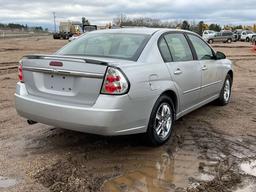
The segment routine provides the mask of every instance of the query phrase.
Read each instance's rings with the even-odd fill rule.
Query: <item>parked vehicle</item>
[[[253,36],[256,36],[256,33],[255,33],[251,31],[242,31],[241,36],[241,41],[245,41],[248,42],[252,40]]]
[[[85,32],[90,31],[97,30],[97,26],[95,25],[84,25],[83,27],[82,23],[78,22],[66,21],[68,22],[60,22],[59,31],[59,32],[53,34],[53,38],[56,39],[69,39],[73,36],[78,36]]]
[[[30,124],[38,122],[50,125],[83,132],[104,135],[122,135],[143,133],[149,142],[155,145],[160,145],[167,141],[171,134],[175,120],[196,109],[210,102],[215,100],[221,105],[226,105],[230,101],[233,73],[231,61],[227,59],[223,53],[214,51],[201,37],[192,32],[181,30],[142,28],[126,28],[95,31],[86,34],[68,44],[53,55],[27,55],[22,58],[19,65],[19,76],[20,82],[17,83],[15,97],[17,113],[28,119]]]
[[[234,30],[233,34],[234,32],[234,37],[235,41],[239,41],[241,38],[241,34],[243,30],[244,29],[238,29]]]
[[[211,44],[214,42],[217,42],[230,43],[235,40],[233,33],[234,32],[224,30],[223,31],[215,33],[214,36],[207,38],[206,41]]]
[[[213,37],[214,37],[214,36],[216,33],[216,31],[208,30],[207,30],[203,31],[203,33],[202,38],[207,41],[209,39]]]

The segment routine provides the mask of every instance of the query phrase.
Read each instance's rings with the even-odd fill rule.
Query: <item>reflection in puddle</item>
[[[255,192],[256,186],[256,185],[250,184],[245,187],[237,189],[235,192]]]
[[[105,190],[108,191],[114,191],[112,192],[119,191],[123,192],[148,191],[152,192],[155,191],[160,191],[158,192],[169,190],[167,189],[171,188],[171,183],[173,179],[172,177],[174,165],[173,161],[169,156],[167,153],[163,153],[159,159],[159,161],[153,162],[144,162],[142,168],[136,171],[130,172],[126,174],[125,175],[114,179],[110,181],[105,184]]]
[[[11,187],[15,185],[16,185],[17,181],[14,179],[12,179],[5,177],[0,176],[0,190],[2,188],[6,188]]]
[[[243,162],[240,166],[241,170],[247,174],[254,176],[256,176],[256,160],[252,161],[247,161]]]
[[[149,160],[148,159],[143,162],[137,162],[143,164],[140,168],[136,170],[125,174],[119,177],[113,179],[109,181],[104,184],[104,191],[109,192],[135,192],[139,191],[144,192],[163,192],[173,190],[177,187],[186,187],[190,185],[189,178],[192,176],[199,180],[212,180],[213,176],[206,174],[200,174],[198,171],[198,166],[199,162],[196,156],[192,155],[195,153],[191,153],[189,156],[186,151],[186,156],[181,152],[177,152],[177,155],[174,157],[170,157],[168,153],[159,153],[158,158]]]

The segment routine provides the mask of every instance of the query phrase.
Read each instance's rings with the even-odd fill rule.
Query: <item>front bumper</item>
[[[99,96],[96,102],[93,106],[69,105],[68,103],[59,102],[33,96],[28,94],[24,83],[18,83],[16,87],[15,100],[16,109],[19,115],[30,120],[45,124],[67,129],[83,132],[102,135],[120,135],[141,133],[146,131],[147,123],[145,118],[133,115],[134,112],[130,110],[129,104],[132,102],[128,95],[119,96],[99,95]]]

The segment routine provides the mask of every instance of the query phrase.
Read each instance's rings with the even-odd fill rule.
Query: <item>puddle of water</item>
[[[6,188],[11,187],[15,185],[16,185],[17,181],[14,179],[12,179],[5,177],[0,176],[0,190],[2,188]]]
[[[158,191],[160,192],[165,191],[170,188],[171,181],[172,181],[174,165],[173,162],[170,157],[167,153],[163,153],[158,161],[144,162],[143,167],[135,171],[133,171],[109,181],[109,182],[105,183],[104,187],[105,191],[117,192],[121,192],[146,191]]]
[[[240,188],[234,191],[235,192],[255,192],[256,186],[256,185],[252,184],[250,184],[242,188]]]
[[[252,161],[246,161],[242,163],[241,164],[240,166],[241,170],[247,174],[251,175],[256,177],[256,160]]]
[[[208,174],[200,174],[196,179],[200,180],[201,181],[210,181],[214,179],[215,177],[215,176]]]
[[[168,153],[159,152],[158,158],[150,160],[152,161],[139,162],[143,164],[140,168],[134,171],[128,172],[121,176],[106,182],[103,187],[105,192],[135,192],[139,191],[144,192],[164,192],[172,190],[178,187],[185,188],[191,184],[189,180],[190,177],[193,177],[198,180],[205,181],[213,180],[213,176],[207,174],[203,174],[199,173],[198,169],[199,161],[197,158],[196,153],[185,151],[187,152],[181,151],[176,153],[175,157],[171,157]]]

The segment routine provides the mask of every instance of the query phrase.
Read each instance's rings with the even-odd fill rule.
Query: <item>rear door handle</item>
[[[202,68],[202,70],[207,70],[208,69],[206,65],[205,64]]]
[[[177,68],[175,72],[173,73],[176,75],[182,74],[182,70],[181,72],[180,68]]]

